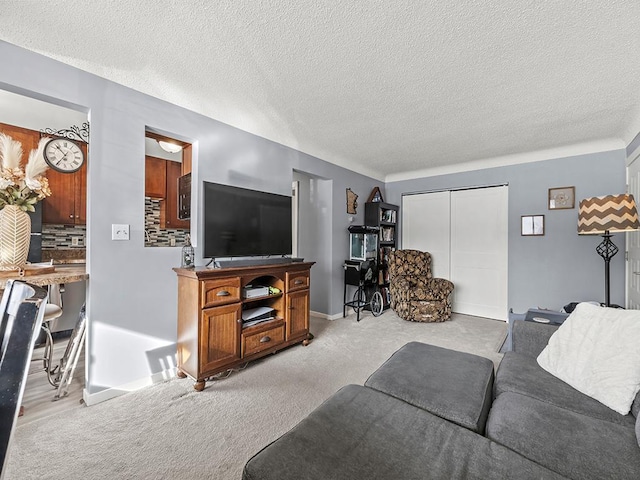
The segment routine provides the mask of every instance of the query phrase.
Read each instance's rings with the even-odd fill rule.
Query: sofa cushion
[[[640,390],[640,311],[601,307],[586,303],[580,303],[549,340],[548,345],[536,359],[541,367],[583,393],[592,397],[623,415],[628,414],[635,397]]]
[[[640,392],[638,392],[631,407],[631,414],[636,417],[640,417]]]
[[[493,362],[487,358],[417,342],[410,342],[397,351],[377,370],[370,376],[365,385],[400,399],[476,432],[483,433],[492,398],[494,371]]]
[[[596,418],[627,426],[633,425],[635,420],[631,415],[623,416],[594,399],[581,393],[561,380],[542,369],[536,362],[535,358],[514,352],[506,352],[498,368],[494,385],[494,396],[498,397],[505,392],[513,392],[523,394],[554,405]]]
[[[614,478],[618,480],[640,478],[640,451],[633,426],[625,426],[594,418],[557,407],[530,397],[514,393],[506,393],[501,395],[494,401],[487,424],[487,437],[554,471],[570,478],[601,480],[607,478]]]
[[[294,428],[251,458],[244,467],[243,480],[325,480],[334,479],[365,480],[485,479],[490,478],[557,479],[562,477],[490,440],[393,397],[362,386],[350,385],[341,389]]]
[[[558,325],[538,323],[534,321],[515,320],[511,326],[512,330],[512,347],[515,352],[536,358],[546,346],[550,337],[556,332],[559,327]]]

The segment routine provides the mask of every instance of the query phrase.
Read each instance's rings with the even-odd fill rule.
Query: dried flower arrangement
[[[31,151],[24,169],[21,165],[22,153],[22,144],[5,134],[0,134],[0,210],[6,205],[17,205],[24,211],[31,212],[35,211],[34,204],[51,195],[48,180],[44,175],[48,167],[43,155],[45,145],[51,139],[44,137],[40,140],[36,149]]]

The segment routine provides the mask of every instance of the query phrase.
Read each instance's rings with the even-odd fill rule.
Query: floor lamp
[[[610,261],[619,250],[611,240],[611,232],[622,232],[640,229],[640,224],[637,210],[633,195],[625,194],[586,198],[579,203],[578,234],[599,234],[603,235],[603,241],[596,247],[596,251],[603,259],[605,263],[605,306],[610,307]]]

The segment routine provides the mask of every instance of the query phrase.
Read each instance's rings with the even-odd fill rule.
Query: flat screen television
[[[209,182],[203,182],[204,214],[204,247],[203,256],[206,258],[246,256],[290,255],[292,251],[292,197]]]

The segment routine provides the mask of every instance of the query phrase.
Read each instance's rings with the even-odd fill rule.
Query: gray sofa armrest
[[[558,329],[558,325],[544,324],[519,320],[513,321],[512,335],[513,351],[536,358],[546,346],[551,335]]]

